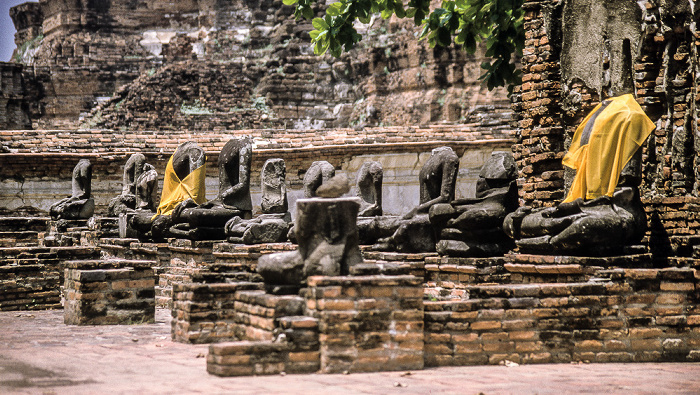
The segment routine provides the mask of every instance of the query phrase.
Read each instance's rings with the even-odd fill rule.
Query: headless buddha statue
[[[163,190],[156,214],[146,211],[138,212],[129,219],[129,227],[134,230],[142,237],[150,236],[155,239],[160,239],[173,236],[168,231],[173,224],[171,214],[174,208],[181,202],[187,199],[191,199],[195,202],[205,203],[205,155],[203,149],[193,142],[185,142],[179,146],[169,160],[165,171]]]
[[[624,247],[638,243],[646,230],[646,218],[642,205],[638,187],[641,182],[641,146],[655,126],[630,93],[607,100],[597,106],[584,120],[575,132],[571,147],[563,161],[565,165],[578,171],[565,200],[556,207],[537,209],[523,206],[505,218],[504,229],[516,242],[521,251],[548,254],[564,254],[594,256],[624,253]]]
[[[136,203],[136,181],[144,170],[145,163],[146,159],[144,155],[140,153],[135,153],[130,156],[124,166],[123,177],[122,190],[120,195],[110,200],[108,208],[108,215],[114,217],[119,216],[119,214],[128,212],[135,209]]]
[[[436,238],[427,213],[434,204],[448,203],[454,200],[457,174],[460,159],[450,147],[440,147],[432,150],[430,158],[426,162],[419,173],[420,193],[419,205],[413,209],[397,222],[398,227],[392,236],[380,240],[373,248],[377,250],[405,252],[431,252],[435,251]]]
[[[72,191],[71,196],[54,203],[50,208],[49,212],[51,217],[56,220],[61,219],[67,219],[72,220],[89,218],[93,215],[95,206],[94,199],[91,198],[91,186],[92,166],[89,160],[82,158],[74,168],[72,174]]]

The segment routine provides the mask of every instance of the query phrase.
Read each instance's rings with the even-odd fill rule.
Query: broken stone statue
[[[286,169],[284,159],[269,159],[264,163],[261,173],[262,198],[261,207],[263,214],[255,218],[246,220],[240,217],[234,217],[225,224],[225,231],[229,242],[237,244],[256,244],[282,242],[286,240],[291,224],[291,216],[289,212],[285,182],[286,178]]]
[[[578,170],[565,200],[556,207],[537,209],[522,207],[507,216],[504,222],[504,231],[515,240],[520,251],[527,253],[580,255],[585,256],[601,256],[625,253],[629,246],[639,243],[646,229],[646,218],[641,201],[638,187],[641,182],[641,146],[655,127],[631,94],[602,101],[584,120],[575,132],[571,147],[563,160],[564,165]]]
[[[185,142],[178,147],[169,160],[166,169],[160,202],[155,215],[151,212],[144,210],[135,213],[128,221],[129,231],[137,234],[139,238],[151,238],[157,240],[172,236],[168,230],[173,225],[171,214],[174,208],[181,202],[188,199],[201,203],[205,202],[205,154],[202,148],[193,142]],[[157,175],[149,172],[142,181],[147,182]],[[154,193],[152,188],[149,193]],[[144,193],[148,193],[147,187]]]
[[[317,197],[317,189],[323,184],[335,176],[335,169],[332,164],[326,161],[314,161],[311,166],[307,170],[303,179],[303,189],[305,198]],[[289,241],[296,243],[295,228],[293,224],[288,233],[287,237]]]
[[[433,227],[429,219],[429,210],[434,204],[448,203],[454,200],[457,174],[459,165],[459,158],[450,147],[440,147],[432,150],[431,155],[419,172],[420,198],[420,204],[400,219],[388,224],[380,227],[385,229],[392,225],[395,230],[391,236],[380,240],[373,246],[374,250],[405,252],[434,252],[436,247],[436,238]]]
[[[314,198],[297,200],[297,214],[295,224],[298,247],[296,251],[277,253],[261,256],[258,261],[257,270],[263,278],[268,292],[277,293],[295,293],[305,285],[308,276],[317,275],[347,275],[351,267],[363,261],[359,247],[356,222],[361,199],[333,197],[334,198]]]
[[[382,194],[383,168],[380,162],[374,161],[369,161],[362,164],[358,173],[356,181],[357,190],[357,194],[361,199],[361,205],[358,217],[373,217],[383,215],[382,204]]]
[[[304,195],[307,198],[317,197],[316,190],[324,183],[335,175],[335,169],[332,164],[326,161],[314,161],[312,164],[304,175],[303,183]]]
[[[383,216],[382,199],[383,168],[380,162],[372,161],[368,161],[363,164],[358,172],[356,180],[357,195],[361,200],[361,207],[358,216],[358,231],[361,245],[371,245],[377,243],[379,239],[391,237],[399,226],[401,218],[397,216]]]
[[[144,155],[140,153],[135,153],[130,156],[124,166],[123,177],[123,187],[120,195],[110,200],[108,207],[108,215],[111,217],[116,217],[123,213],[126,213],[135,209],[136,203],[135,189],[136,181],[143,171],[146,164],[146,159]]]
[[[128,225],[134,215],[138,214],[151,217],[156,213],[158,202],[158,175],[156,169],[151,165],[146,162],[143,166],[143,170],[137,179],[134,183],[134,192],[135,204],[134,209],[130,209],[119,214],[118,227],[119,225],[119,236],[122,238],[139,238],[139,233],[135,231]]]
[[[68,220],[83,219],[88,219],[93,215],[95,206],[94,200],[91,196],[91,186],[92,166],[90,161],[86,159],[81,159],[78,164],[74,167],[72,175],[72,191],[71,196],[54,203],[50,208],[49,212],[51,217],[55,220],[64,219]]]
[[[194,240],[221,240],[226,238],[224,227],[228,221],[235,217],[249,220],[252,216],[252,202],[250,192],[250,179],[252,155],[252,146],[250,138],[230,139],[221,150],[218,161],[219,171],[219,193],[215,199],[199,204],[192,199],[187,199],[180,203],[172,212],[172,220],[175,225],[171,227],[170,232],[176,237]]]
[[[491,157],[482,167],[477,181],[475,198],[458,199],[448,203],[434,204],[429,211],[429,218],[435,229],[438,240],[436,248],[438,254],[459,257],[481,257],[502,255],[514,247],[514,242],[503,232],[503,222],[507,214],[518,209],[517,168],[511,152],[494,152]]]

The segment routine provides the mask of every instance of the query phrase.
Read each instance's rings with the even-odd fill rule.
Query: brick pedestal
[[[153,269],[154,261],[116,260],[91,260],[89,261],[71,261],[66,263],[64,294],[65,292],[64,319],[65,324],[82,325],[123,324],[135,324],[154,321],[155,315],[155,285],[156,277]]]
[[[171,328],[172,340],[185,343],[210,343],[237,340],[236,334],[239,330],[238,318],[244,314],[235,310],[236,304],[236,292],[243,290],[261,290],[263,287],[262,283],[238,282],[235,283],[203,284],[199,283],[189,284],[176,283],[173,287],[173,302]]]
[[[307,314],[319,319],[321,371],[325,373],[385,371],[423,368],[423,290],[421,278],[413,276],[380,276],[348,276],[328,277],[316,276],[308,278],[308,288],[302,292],[307,300]]]

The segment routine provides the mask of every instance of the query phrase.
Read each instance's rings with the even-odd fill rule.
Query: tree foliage
[[[513,54],[521,56],[524,43],[522,0],[443,0],[439,8],[430,9],[430,0],[408,0],[407,5],[401,0],[340,0],[328,6],[323,17],[314,18],[313,3],[317,0],[283,0],[284,4],[295,6],[295,16],[311,19],[314,29],[310,33],[314,47],[314,52],[318,55],[328,52],[338,58],[343,51],[351,50],[362,38],[355,28],[355,21],[369,23],[373,14],[380,14],[385,20],[395,14],[398,18],[412,18],[415,24],[423,27],[420,38],[427,39],[431,48],[437,46],[448,46],[454,43],[463,47],[471,55],[476,51],[477,43],[484,42],[486,46],[486,56],[492,59],[480,65],[486,72],[480,77],[490,89],[500,86],[512,86],[520,82],[520,72],[516,68]]]

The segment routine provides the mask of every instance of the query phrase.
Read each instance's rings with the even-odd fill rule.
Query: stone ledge
[[[341,285],[342,286],[353,286],[353,287],[366,285],[381,286],[418,286],[422,285],[422,279],[418,277],[409,275],[389,276],[383,276],[379,275],[377,276],[314,276],[308,277],[307,281],[308,287],[320,287]]]
[[[652,256],[650,253],[603,257],[589,257],[556,255],[540,255],[530,254],[510,253],[504,257],[515,264],[548,265],[573,265],[590,266],[609,267],[613,266],[620,267],[640,267],[651,266],[652,262]]]
[[[364,250],[362,253],[364,258],[368,260],[385,261],[423,261],[429,257],[436,257],[439,255],[436,253],[402,253],[390,252],[370,251]]]
[[[505,264],[504,267],[507,271],[512,273],[555,274],[591,274],[597,270],[593,267],[588,267],[577,264],[566,264],[546,265],[524,264]]]
[[[150,269],[154,266],[156,266],[156,262],[148,260],[137,260],[117,259],[101,260],[97,259],[95,260],[91,260],[69,261],[65,262],[65,267],[69,269],[85,270],[100,269],[119,269],[123,268],[146,269]]]

